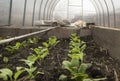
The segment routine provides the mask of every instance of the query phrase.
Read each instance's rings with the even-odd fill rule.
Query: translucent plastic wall
[[[84,6],[89,5],[85,3],[87,2],[86,1],[92,2],[91,3],[94,7],[96,14],[93,12],[92,14],[91,10],[90,12],[88,11],[87,13],[87,11],[83,11],[83,14],[84,12],[83,16],[84,15],[84,20],[88,22],[95,22],[96,24],[96,25],[100,26],[111,27],[115,27],[119,28],[120,24],[120,14],[119,16],[120,12],[120,4],[119,6],[120,0],[83,0],[83,7]],[[75,1],[74,3],[76,4],[80,2]],[[90,16],[85,15],[84,14],[85,14],[88,13],[89,15]],[[90,11],[91,9],[90,7],[89,9]],[[82,1],[82,0],[78,0],[81,1]],[[70,1],[72,0],[68,0]],[[77,10],[76,8],[75,10]]]
[[[105,26],[111,27],[115,27],[119,28],[120,24],[119,25],[120,21],[119,19],[120,19],[119,15],[120,17],[119,13],[120,15],[120,4],[119,6],[120,0],[90,0],[93,4],[96,9],[97,14],[97,18],[98,24],[96,25]]]
[[[54,18],[57,19],[66,19],[72,21],[70,22],[74,22],[78,20],[82,20],[88,22],[95,22],[96,20],[96,16],[94,16],[96,13],[95,9],[93,5],[89,0],[84,0],[82,3],[82,0],[60,0],[56,7],[54,11]]]
[[[42,20],[46,20],[51,19],[51,16],[53,13],[54,8],[58,1],[59,0],[0,0],[0,25],[9,25],[24,26],[33,26],[35,21]]]
[[[10,1],[8,0],[0,0],[0,24],[3,25],[8,23],[9,15],[9,5]]]
[[[115,27],[119,28],[120,24],[120,4],[119,6],[120,0],[5,0],[0,0],[0,25],[8,25],[25,26],[34,26],[34,22],[40,20],[44,20],[55,19],[56,15],[61,16],[61,19],[71,19],[75,17],[76,14],[78,18],[78,19],[82,19],[82,17],[84,21],[91,22],[95,22],[97,26]],[[89,9],[87,11],[85,8],[86,6],[90,6]],[[68,8],[68,1],[69,1],[69,11]],[[91,6],[90,7],[91,4],[94,8],[94,10]],[[60,2],[63,1],[63,3]],[[82,4],[83,1],[83,6]],[[74,5],[76,6],[71,6]],[[79,6],[81,7],[76,7]],[[90,3],[87,3],[88,2]]]

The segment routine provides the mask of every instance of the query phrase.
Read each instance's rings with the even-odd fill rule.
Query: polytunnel
[[[0,0],[0,81],[119,81],[120,79],[120,43],[119,45],[120,39],[120,28],[120,0]]]

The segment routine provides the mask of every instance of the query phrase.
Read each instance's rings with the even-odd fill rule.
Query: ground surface
[[[86,41],[87,47],[85,50],[85,55],[84,62],[87,63],[91,63],[92,65],[92,67],[87,70],[88,75],[92,78],[96,78],[107,77],[107,80],[104,81],[120,81],[117,79],[120,79],[120,63],[116,60],[110,57],[110,56],[107,51],[107,50],[102,49],[100,46],[96,45],[92,38],[93,37],[85,37],[80,39]],[[59,81],[59,76],[64,73],[65,74],[70,75],[68,74],[70,73],[65,70],[61,69],[62,61],[67,59],[69,60],[68,56],[67,56],[69,48],[68,49],[69,44],[69,40],[67,39],[62,39],[60,43],[54,47],[50,49],[50,54],[40,63],[36,63],[35,66],[37,66],[39,71],[45,72],[44,73],[44,75],[39,75],[33,80],[29,80],[25,77],[26,75],[26,73],[22,74],[20,79],[17,81]],[[8,67],[9,68],[14,71],[15,71],[15,67],[20,66],[26,66],[22,63],[24,62],[20,62],[19,59],[26,59],[28,55],[32,54],[34,52],[29,48],[34,48],[40,46],[42,41],[41,39],[37,45],[31,45],[28,47],[24,48],[24,47],[17,51],[16,52],[16,53],[12,55],[5,51],[3,46],[0,46],[0,55],[1,53],[4,57],[5,56],[9,57],[9,62],[7,64],[2,61],[2,60],[4,58],[0,57],[0,68]],[[68,79],[68,81],[73,81],[69,79]],[[0,81],[3,81],[1,78]]]

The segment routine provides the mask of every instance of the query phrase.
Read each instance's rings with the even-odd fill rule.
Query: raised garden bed
[[[72,80],[70,76],[71,76],[70,72],[69,71],[62,68],[62,62],[65,60],[69,60],[70,62],[70,58],[68,56],[69,47],[70,39],[59,39],[60,42],[54,46],[52,46],[49,50],[49,55],[48,55],[44,58],[45,59],[39,62],[38,60],[35,64],[33,65],[37,67],[37,68],[35,72],[33,74],[38,71],[43,72],[32,79],[28,78],[27,74],[29,74],[26,72],[22,73],[19,77],[17,81],[60,81],[59,78],[61,74],[65,74],[68,76],[68,80],[66,81],[74,81],[76,80]],[[95,43],[91,36],[86,36],[88,37],[82,37],[81,40],[85,41],[87,46],[85,50],[84,51],[85,54],[84,59],[84,63],[88,63],[92,64],[86,71],[90,78],[107,78],[104,80],[100,80],[103,81],[119,81],[120,77],[120,66],[119,62],[111,57],[110,56],[107,51],[108,50],[105,50],[99,46],[95,44]],[[48,41],[46,40],[39,39],[38,43],[34,44],[29,44],[31,45],[23,47],[25,46],[19,47],[21,48],[17,50],[12,54],[11,54],[7,51],[5,49],[6,46],[8,46],[8,44],[1,45],[0,48],[0,55],[1,53],[0,62],[0,69],[4,68],[8,68],[12,70],[14,72],[16,72],[16,67],[29,67],[22,61],[19,60],[21,59],[25,59],[30,55],[34,54],[34,51],[30,48],[37,48],[40,46],[42,46],[42,42]],[[12,42],[9,44],[15,46],[15,44],[16,43]],[[6,59],[3,57],[7,57],[9,59],[7,63]],[[2,79],[0,79],[0,81],[5,81]],[[23,42],[24,41],[20,41],[18,42]],[[9,80],[6,81],[10,81],[10,78]],[[17,42],[19,41],[15,41]]]

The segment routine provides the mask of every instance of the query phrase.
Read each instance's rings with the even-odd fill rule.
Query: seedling
[[[24,67],[22,67],[20,68],[27,72],[30,79],[36,78],[34,77],[38,74],[43,74],[43,72],[38,72],[35,74],[33,74],[36,70],[38,68],[33,66],[35,63],[38,57],[34,56],[36,55],[30,55],[32,56],[28,56],[27,60],[25,59],[21,59],[21,61],[25,62],[25,64],[29,66],[28,68]]]
[[[88,67],[88,65],[84,63],[80,64],[80,59],[79,61],[80,57],[79,59],[78,55],[74,55],[74,57],[73,55],[71,61],[63,61],[62,66],[63,69],[67,69],[70,73],[71,75],[71,79],[75,79],[77,81],[83,81],[84,79],[88,79],[89,78],[87,74],[86,75],[86,70]]]
[[[34,55],[31,55],[26,58],[28,59],[23,59],[19,60],[22,61],[31,68],[32,66],[33,68],[33,65],[37,59],[38,58]]]
[[[37,55],[37,59],[40,59],[41,60],[45,58],[49,53],[49,52],[48,48],[40,47],[33,49],[36,55]]]
[[[33,44],[37,44],[38,42],[38,38],[36,37],[32,38],[30,38],[28,39],[28,43]]]
[[[68,56],[71,58],[71,61],[63,61],[62,66],[62,68],[68,70],[69,71],[71,75],[71,79],[73,79],[77,81],[96,81],[103,80],[104,79],[104,80],[107,78],[98,79],[90,79],[88,75],[86,73],[87,68],[91,66],[91,64],[89,64],[83,63],[84,53],[83,51],[85,50],[86,46],[85,42],[81,41],[78,36],[75,35],[77,34],[72,34],[71,36],[70,47],[69,45],[70,49]],[[67,77],[65,74],[64,76],[62,75],[61,74],[60,79],[63,81],[65,81]]]
[[[42,43],[44,47],[49,48],[53,46],[54,46],[60,42],[61,41],[57,40],[58,39],[54,36],[53,36],[49,38],[47,42],[44,42]]]
[[[10,69],[6,68],[2,68],[4,69],[0,69],[0,78],[1,78],[6,81],[7,80],[10,78],[10,81],[13,81],[12,74],[13,76],[13,73]]]
[[[13,74],[13,71],[8,68],[6,68],[0,69],[1,74],[0,72],[0,78],[1,78],[6,81],[7,79],[8,81],[10,77],[10,81],[17,81],[17,80],[22,73],[26,71],[19,67],[16,68],[17,71]]]
[[[4,49],[7,50],[9,53],[14,54],[16,50],[20,49],[21,45],[20,41],[19,43],[18,41],[15,46],[8,46]]]
[[[30,45],[26,40],[21,43],[23,47],[29,46]]]

